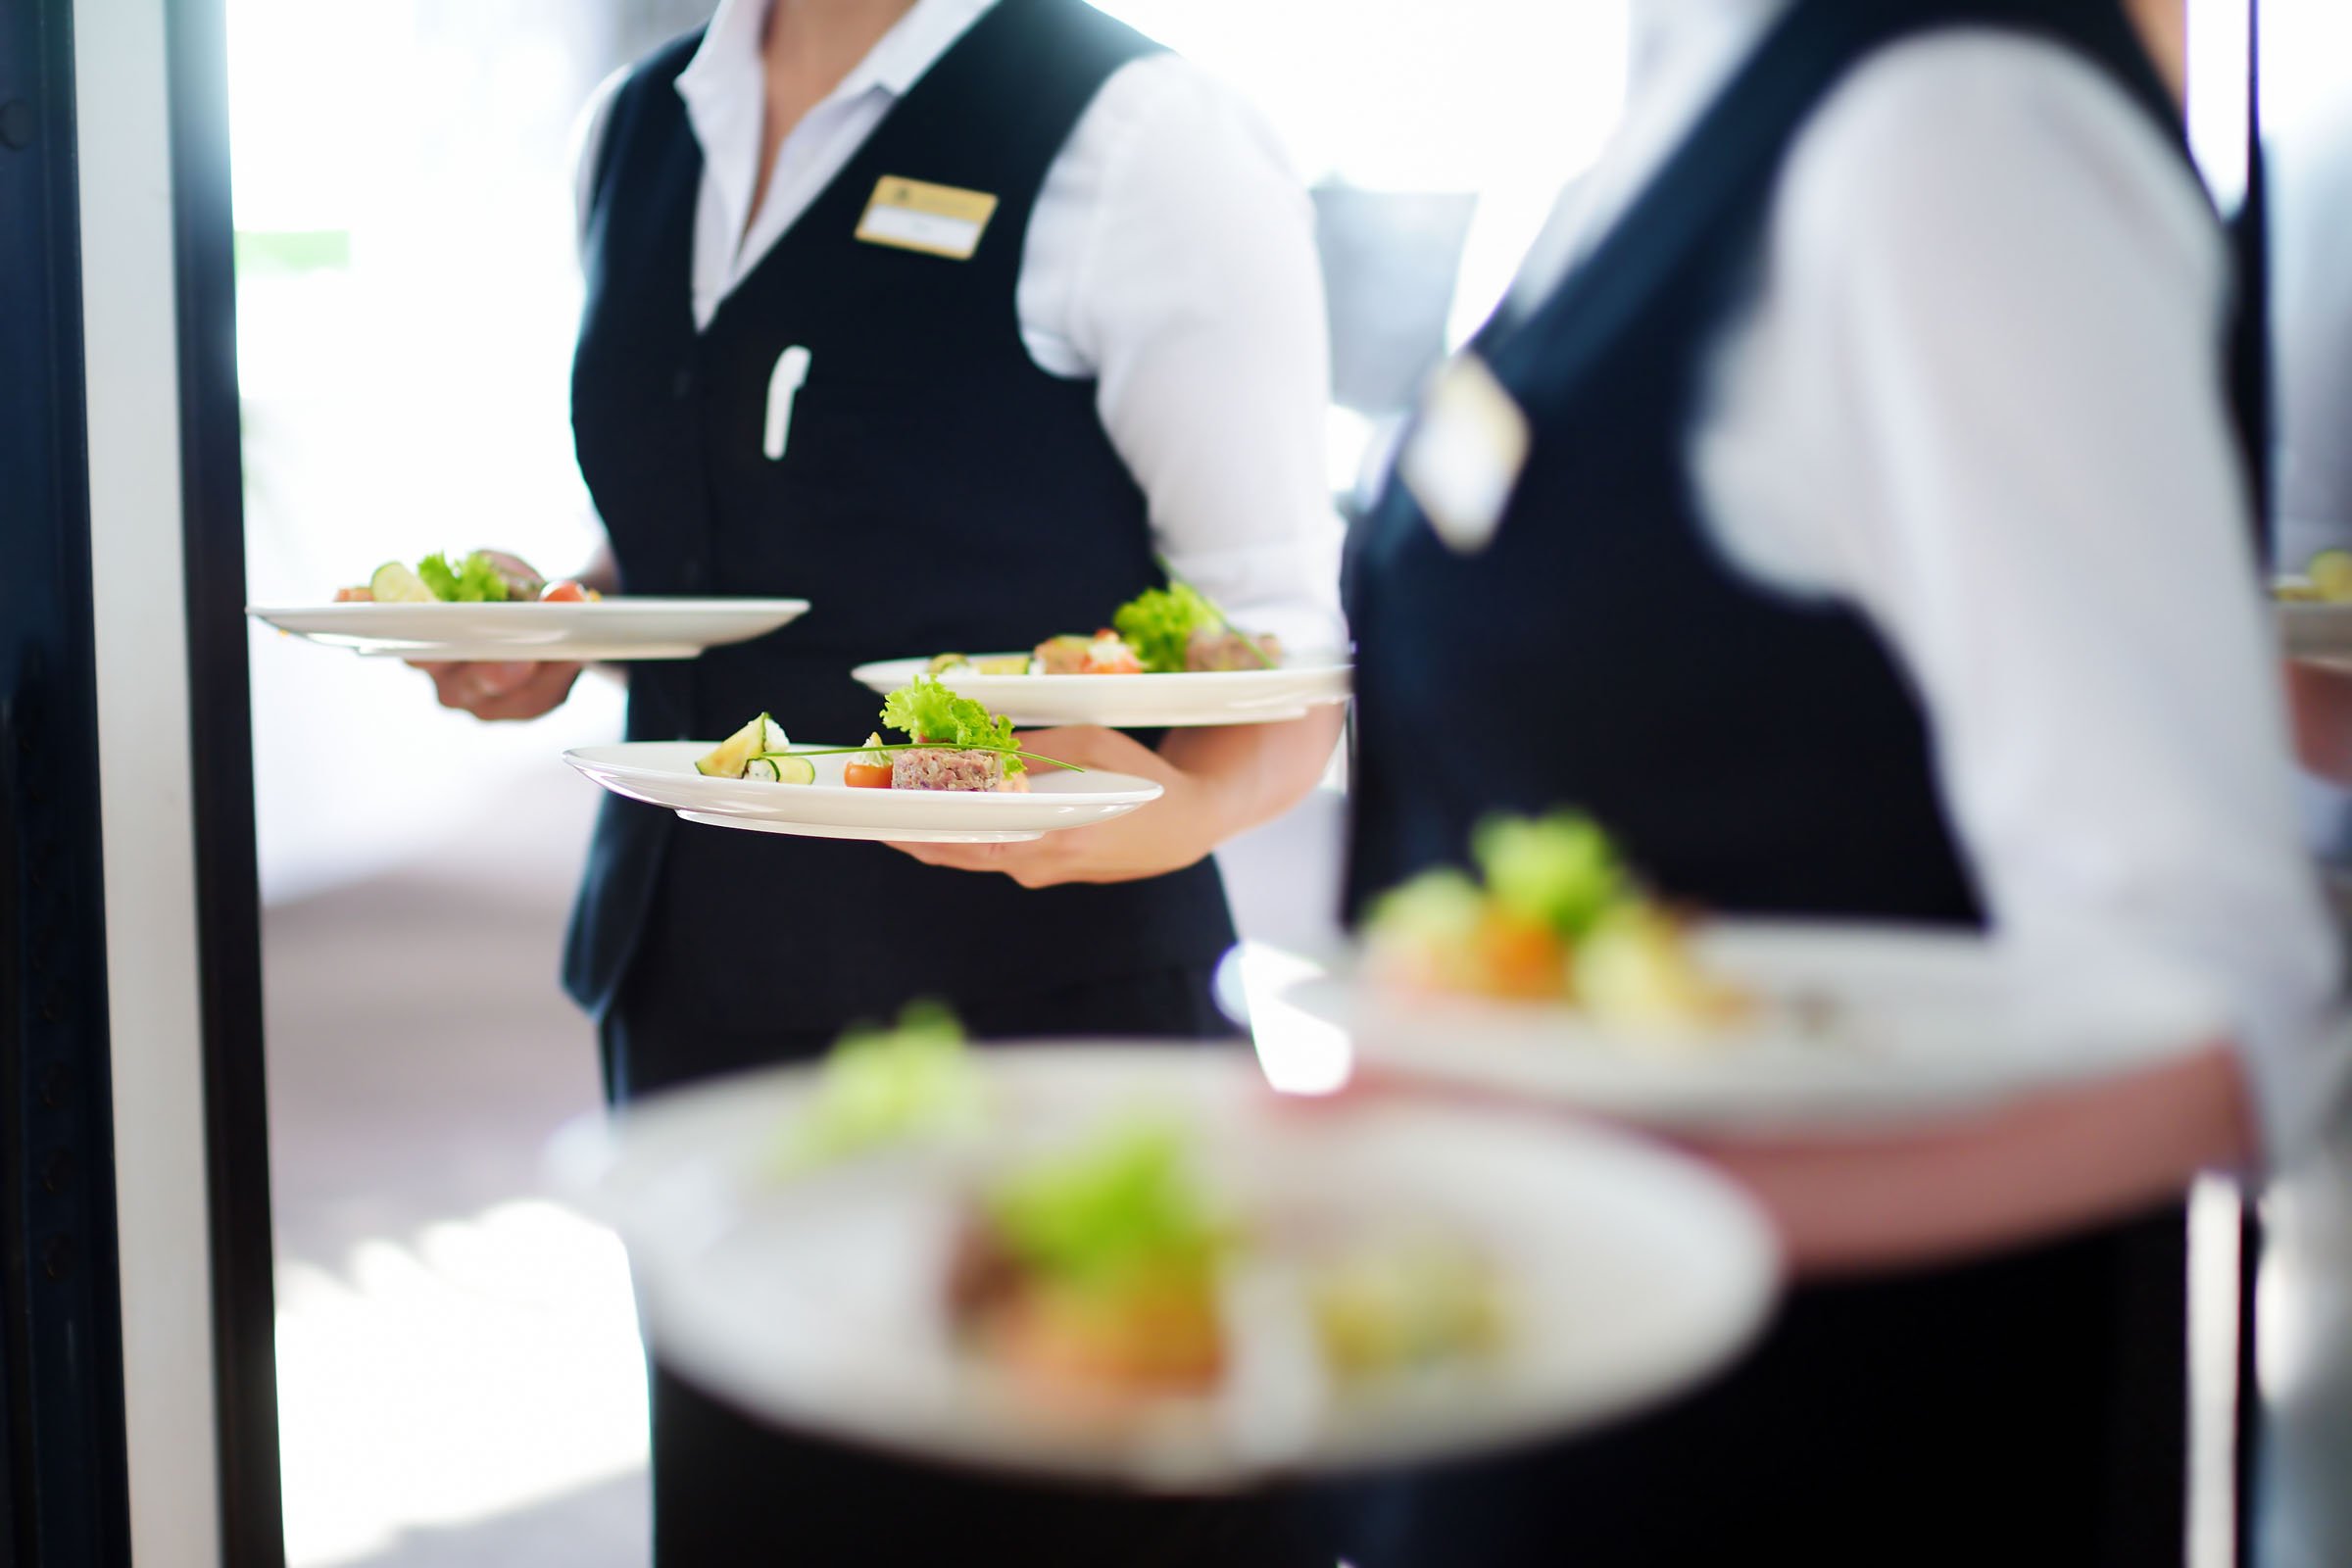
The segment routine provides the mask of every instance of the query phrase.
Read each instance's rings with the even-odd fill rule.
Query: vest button
[[[681,369],[674,374],[671,385],[673,399],[684,401],[693,391],[693,376],[691,370]]]

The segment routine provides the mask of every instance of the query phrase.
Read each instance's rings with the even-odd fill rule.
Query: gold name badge
[[[1396,470],[1442,540],[1458,554],[1476,554],[1487,548],[1501,520],[1532,444],[1528,419],[1478,356],[1465,351],[1452,359],[1435,376],[1419,412],[1418,422],[1398,460]]]
[[[860,241],[958,260],[971,258],[998,204],[997,195],[885,174],[877,183],[854,236]]]

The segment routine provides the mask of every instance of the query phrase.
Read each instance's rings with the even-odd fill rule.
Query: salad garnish
[[[936,679],[926,675],[887,695],[880,717],[887,727],[906,733],[917,746],[996,751],[1004,755],[1007,773],[1024,770],[1010,718],[991,713],[982,703],[961,697]]]
[[[1684,922],[1638,886],[1605,832],[1581,812],[1557,811],[1541,818],[1495,816],[1478,825],[1471,848],[1484,881],[1451,867],[1426,871],[1378,899],[1367,917],[1367,952],[1375,980],[1407,991],[1461,993],[1526,1001],[1570,1002],[1604,1021],[1651,1032],[1680,1033],[1735,1020],[1749,1006],[1745,996],[1706,972],[1691,950]]]
[[[779,1174],[795,1175],[878,1147],[911,1138],[966,1129],[977,1124],[984,1103],[979,1077],[966,1048],[964,1030],[951,1009],[936,1002],[918,1001],[905,1006],[895,1027],[858,1026],[842,1035],[823,1062],[818,1092],[804,1117],[791,1128],[779,1159]]]

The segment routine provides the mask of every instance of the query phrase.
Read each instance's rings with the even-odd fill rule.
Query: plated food
[[[851,788],[1028,793],[1030,760],[1074,773],[1085,771],[1070,764],[1027,757],[1008,720],[926,675],[888,695],[880,714],[884,724],[908,736],[905,743],[885,743],[877,730],[858,748],[793,748],[783,727],[762,711],[694,764],[703,776],[800,785],[817,783],[816,758],[842,756],[841,784]]]
[[[1239,629],[1213,602],[1187,583],[1173,580],[1168,588],[1149,590],[1115,610],[1111,624],[1090,635],[1065,633],[1047,638],[1026,655],[997,655],[974,658],[958,653],[938,654],[929,662],[928,673],[943,677],[969,675],[1119,675],[1205,673],[1276,669],[1283,663],[1280,639],[1272,634],[1251,635]]]
[[[2352,550],[2330,549],[2315,553],[2301,575],[2280,577],[2274,584],[2274,596],[2285,603],[2352,604]]]
[[[891,693],[880,711],[883,724],[907,736],[905,742],[885,742],[877,730],[860,746],[797,745],[769,713],[757,714],[721,743],[641,743],[568,750],[564,760],[609,790],[677,811],[686,821],[803,836],[906,842],[1004,843],[1111,819],[1160,797],[1161,785],[1133,775],[1079,768],[1027,751],[1005,717],[926,676]]]
[[[1689,938],[1690,921],[1643,891],[1602,828],[1580,812],[1560,811],[1541,818],[1494,816],[1478,828],[1472,849],[1482,876],[1450,867],[1428,870],[1375,902],[1365,923],[1365,975],[1372,984],[1409,996],[1455,995],[1572,1005],[1600,1026],[1618,1028],[1637,1038],[1700,1039],[1745,1019],[1752,1000],[1697,958]]]
[[[339,588],[334,597],[336,603],[573,603],[598,602],[603,596],[574,579],[546,580],[522,559],[503,552],[476,550],[453,564],[447,555],[438,553],[424,557],[414,569],[399,561],[378,565],[365,586]]]
[[[754,1074],[656,1099],[568,1132],[555,1158],[563,1179],[628,1241],[652,1338],[670,1363],[767,1418],[950,1461],[1108,1484],[1194,1492],[1249,1487],[1275,1476],[1437,1457],[1576,1427],[1658,1397],[1720,1363],[1754,1332],[1775,1288],[1770,1238],[1746,1200],[1701,1167],[1639,1142],[1560,1121],[1396,1101],[1302,1115],[1276,1106],[1247,1053],[1090,1042],[973,1051],[943,1077],[950,1055],[859,1058],[869,1088],[850,1095],[835,1064]],[[857,1131],[826,1159],[779,1164],[775,1150],[836,1123]],[[851,1102],[879,1108],[842,1120]]]
[[[1244,1276],[1283,1271],[1318,1363],[1316,1377],[1346,1383],[1483,1361],[1500,1352],[1510,1331],[1505,1287],[1493,1259],[1464,1238],[1389,1223],[1335,1235],[1248,1214],[1213,1196],[1198,1168],[1199,1152],[1178,1127],[1140,1115],[991,1178],[966,1203],[947,1283],[948,1310],[958,1342],[1048,1408],[1112,1410],[1157,1397],[1210,1397],[1233,1371],[1251,1299]]]
[[[2221,1000],[2161,961],[2096,945],[2025,946],[1975,931],[1887,923],[1697,918],[1648,894],[1604,831],[1578,812],[1489,819],[1473,836],[1476,870],[1433,869],[1373,902],[1358,953],[1323,973],[1304,973],[1251,1007],[1261,1049],[1294,1023],[1343,1032],[1355,1063],[1429,1085],[1554,1102],[1668,1128],[1715,1133],[1847,1130],[1965,1113],[2011,1097],[2151,1065],[2198,1049],[2227,1027]]]
[[[378,566],[365,585],[341,587],[327,604],[247,608],[250,616],[288,634],[368,656],[419,661],[581,662],[669,661],[693,658],[710,648],[748,640],[776,630],[808,611],[808,601],[792,599],[682,599],[640,596],[606,598],[575,579],[548,580],[525,561],[505,552],[478,550],[461,557],[431,554],[413,565],[395,561]]]

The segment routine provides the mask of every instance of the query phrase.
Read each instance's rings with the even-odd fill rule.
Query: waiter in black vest
[[[803,736],[856,739],[874,726],[878,700],[849,677],[857,663],[922,651],[1025,647],[1057,630],[1091,630],[1173,564],[1246,624],[1298,646],[1336,645],[1338,527],[1322,475],[1327,366],[1309,203],[1259,122],[1206,76],[1078,0],[724,0],[710,24],[625,73],[589,111],[580,171],[587,295],[572,382],[577,455],[612,546],[592,578],[619,593],[806,596],[815,610],[776,636],[630,671],[630,738],[714,737],[768,710]],[[565,985],[600,1021],[610,1092],[618,1101],[721,1071],[817,1054],[845,1025],[926,996],[948,999],[979,1037],[1226,1035],[1209,975],[1235,938],[1210,849],[1297,801],[1317,779],[1337,738],[1337,710],[1293,723],[1138,739],[1099,729],[1051,730],[1031,744],[1056,759],[1152,776],[1167,794],[1122,821],[1056,836],[1052,858],[976,878],[878,847],[710,830],[617,798],[606,802],[567,948]],[[700,1393],[656,1373],[654,1467],[659,1563],[1290,1562],[1249,1509],[1095,1499],[945,1476],[759,1431]],[[489,717],[532,717],[564,699],[576,668],[460,665],[435,670],[443,701]]]
[[[2342,1100],[2347,1052],[2323,1032],[2334,965],[2287,808],[2281,716],[2252,564],[2243,453],[2223,388],[2231,287],[2225,243],[2182,150],[2179,120],[2114,0],[1660,0],[1637,7],[1636,92],[1617,146],[1563,207],[1508,306],[1436,384],[1401,451],[1388,497],[1351,543],[1347,605],[1360,645],[1351,901],[1466,855],[1483,811],[1588,808],[1667,895],[1732,913],[1866,917],[1979,928],[2057,954],[2109,946],[2194,972],[2227,1002],[2235,1038],[2160,1068],[1906,1137],[1706,1150],[1760,1194],[1784,1230],[1801,1284],[1759,1352],[1718,1384],[1651,1417],[1507,1461],[1416,1476],[1350,1498],[1357,1568],[1448,1564],[2179,1564],[2182,1547],[2181,1193],[2197,1170],[2293,1162]]]

